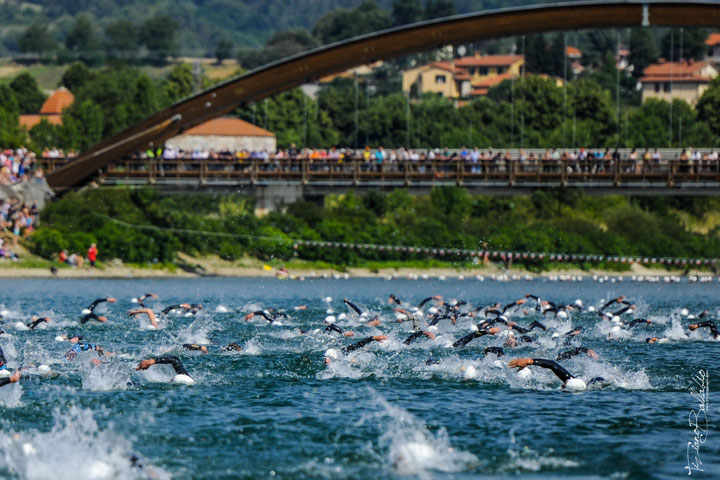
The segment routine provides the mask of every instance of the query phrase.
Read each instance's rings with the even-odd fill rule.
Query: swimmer
[[[575,328],[564,334],[565,338],[564,343],[566,345],[570,344],[582,331],[582,327],[580,326],[575,327]]]
[[[616,303],[623,304],[627,306],[631,306],[631,304],[624,299],[627,297],[621,296],[619,297],[611,300],[606,303],[601,307],[598,310],[598,312],[602,312],[612,305]]]
[[[157,299],[159,295],[152,293],[146,293],[137,299],[137,303],[138,303],[140,307],[145,308],[144,301],[149,298]]]
[[[144,309],[131,310],[127,312],[128,316],[132,316],[135,317],[136,315],[143,314],[147,315],[148,319],[150,323],[154,328],[158,328],[159,326],[154,313],[150,308],[142,308]]]
[[[504,352],[503,348],[499,347],[492,346],[488,347],[485,347],[483,351],[484,355],[487,355],[491,353],[494,354],[499,357],[504,356]]]
[[[560,353],[556,359],[557,360],[569,359],[575,356],[579,355],[583,353],[591,358],[596,359],[600,356],[593,350],[582,347],[577,347],[570,350]]]
[[[344,297],[343,302],[347,305],[353,310],[360,316],[363,316],[363,311],[353,303],[349,300],[345,298]]]
[[[158,364],[168,364],[172,366],[176,374],[172,381],[175,383],[182,383],[191,385],[195,383],[195,382],[189,374],[182,363],[177,356],[165,355],[166,356],[152,357],[140,361],[135,370],[147,370],[150,366]]]
[[[232,342],[222,349],[224,350],[222,351],[243,351],[242,346],[235,342]]]
[[[80,320],[81,324],[84,324],[91,320],[95,320],[101,323],[104,323],[108,321],[107,317],[98,315],[93,312],[91,312],[87,314]]]
[[[380,315],[376,315],[375,317],[366,323],[366,326],[371,327],[375,327],[381,325]]]
[[[474,331],[467,335],[454,342],[452,345],[455,348],[463,347],[476,338],[478,338],[487,335],[494,335],[500,332],[500,329],[497,327],[485,328],[478,324],[477,331]]]
[[[9,370],[7,366],[7,361],[4,355],[4,353],[1,347],[0,348],[0,370],[3,371],[9,371]],[[6,374],[5,374],[5,376],[10,376]]]
[[[72,342],[76,344],[65,354],[66,360],[72,360],[76,357],[79,352],[84,351],[88,351],[92,350],[97,352],[98,356],[103,356],[107,355],[110,356],[115,355],[111,352],[107,352],[98,345],[89,343],[84,343],[77,341],[79,342]]]
[[[505,323],[509,328],[518,332],[518,333],[525,334],[530,332],[536,328],[540,328],[542,330],[547,330],[547,328],[541,323],[537,321],[533,321],[528,327],[521,327],[511,320]]]
[[[388,301],[388,303],[393,304],[393,303],[397,305],[402,305],[402,301],[394,294],[390,294]]]
[[[516,338],[514,334],[510,333],[507,338],[505,342],[505,346],[513,348],[518,347]],[[524,342],[526,343],[530,343],[534,341],[535,340],[526,335],[522,335],[518,338]]]
[[[388,337],[385,335],[374,335],[376,336],[367,337],[353,344],[344,347],[339,351],[333,348],[329,349],[325,352],[324,361],[326,365],[330,364],[332,360],[338,360],[340,357],[340,353],[346,354],[363,347],[374,341],[382,341],[387,340]]]
[[[244,318],[245,321],[248,321],[252,319],[256,316],[260,316],[266,319],[269,323],[273,323],[275,321],[275,317],[273,316],[269,310],[260,310],[262,311],[258,311],[247,314]]]
[[[19,369],[15,371],[15,372],[12,376],[0,378],[0,387],[4,386],[11,383],[16,383],[19,381],[20,377],[21,374]]]
[[[443,297],[439,295],[435,295],[435,296],[428,297],[422,300],[417,306],[418,309],[422,309],[426,303],[432,300],[439,301],[437,302],[441,302],[443,301]]]
[[[350,337],[354,336],[354,332],[352,331],[345,331],[334,323],[334,321],[332,322],[327,322],[326,321],[327,325],[324,331],[326,333],[330,333],[335,332],[346,337]]]
[[[400,308],[396,307],[392,310],[403,315],[405,318],[400,317],[395,320],[399,323],[401,323],[409,320],[412,321],[413,327],[413,331],[420,330],[420,321],[415,314],[407,310]],[[418,311],[418,315],[422,313]]]
[[[162,310],[162,314],[166,315],[172,311],[182,309],[186,313],[196,314],[200,310],[203,308],[201,304],[197,304],[183,303],[184,304],[171,305]]]
[[[512,302],[506,305],[502,308],[501,313],[504,314],[509,310],[520,306],[524,304],[527,300],[524,298]]]
[[[110,303],[115,303],[116,299],[112,297],[106,297],[108,298],[103,298],[97,299],[91,303],[91,304],[87,309],[83,311],[83,314],[93,313],[95,308],[101,303],[107,302]]]
[[[203,345],[193,344],[183,344],[182,346],[185,350],[194,351],[200,351],[204,354],[208,354],[208,349],[207,347]]]
[[[550,369],[563,383],[562,388],[572,391],[578,391],[587,389],[587,384],[582,380],[573,376],[563,367],[554,361],[546,359],[524,358],[518,358],[510,361],[507,366],[520,370],[528,366],[533,365],[543,368]],[[589,381],[589,384],[605,382],[601,377],[595,377]]]
[[[427,331],[423,331],[417,330],[419,331],[414,331],[409,337],[405,339],[403,343],[406,345],[409,345],[421,336],[425,335],[428,339],[433,340],[435,339],[435,334],[432,332]]]
[[[650,319],[647,319],[641,318],[639,319],[634,319],[628,323],[627,327],[632,327],[636,325],[641,324],[648,325],[652,323]]]
[[[694,331],[699,328],[709,328],[712,335],[715,340],[720,339],[720,333],[716,325],[713,321],[708,320],[703,322],[689,325],[688,327],[690,331]]]
[[[26,325],[30,330],[32,330],[36,328],[39,324],[44,323],[50,322],[52,320],[48,317],[44,317],[38,318],[37,316],[33,316],[31,322]]]

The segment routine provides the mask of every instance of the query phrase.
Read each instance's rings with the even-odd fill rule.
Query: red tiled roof
[[[455,65],[461,67],[471,67],[485,66],[489,67],[494,66],[509,66],[525,58],[521,55],[488,55],[486,56],[473,56],[463,57],[455,60]]]
[[[476,89],[472,89],[471,94],[471,96],[487,95],[489,90],[488,88],[478,88]]]
[[[211,135],[234,136],[254,136],[275,137],[273,133],[240,119],[236,118],[223,117],[210,120],[185,131],[184,134],[191,135]]]
[[[582,55],[580,50],[577,48],[572,46],[568,46],[567,48],[566,46],[566,55],[569,56],[576,56],[580,57]]]
[[[456,79],[454,80],[459,80],[463,81],[464,80],[470,80],[471,78],[471,77],[468,73],[464,72],[460,73],[457,73],[454,78]]]
[[[19,115],[19,125],[29,130],[36,125],[40,123],[42,119],[46,119],[50,124],[57,125],[62,125],[62,116],[58,115],[49,115],[29,114]]]
[[[667,81],[682,82],[702,82],[706,83],[710,81],[712,77],[700,75],[701,71],[711,63],[706,61],[698,62],[677,62],[671,63],[669,62],[649,65],[644,71],[644,75],[641,79],[641,82],[663,82]]]
[[[50,114],[62,114],[64,109],[72,105],[74,101],[74,97],[72,93],[64,87],[61,87],[54,92],[44,103],[41,108],[39,113],[47,115]]]
[[[656,75],[654,76],[648,76],[641,78],[640,82],[645,82],[649,83],[654,82],[662,82],[685,83],[708,83],[712,80],[711,78],[697,75],[693,76],[685,76],[681,77],[666,75]]]
[[[450,72],[454,72],[455,70],[454,66],[449,62],[447,61],[437,61],[435,62],[431,62],[427,65],[430,67],[445,70]]]
[[[706,40],[705,43],[708,46],[714,46],[720,44],[720,33],[711,33]]]

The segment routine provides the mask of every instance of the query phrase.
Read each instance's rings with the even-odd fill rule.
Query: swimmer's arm
[[[10,383],[15,383],[19,381],[20,377],[20,371],[19,369],[15,371],[15,372],[11,377],[1,378],[0,379],[0,387],[4,386]]]
[[[334,324],[330,324],[325,328],[325,332],[329,333],[330,332],[335,332],[341,334],[345,333],[344,332],[343,329],[339,327],[333,323]]]
[[[345,304],[346,304],[352,309],[359,315],[362,315],[362,310],[358,307],[352,302],[346,298],[343,300]]]
[[[154,360],[153,364],[170,364],[173,368],[176,374],[182,374],[190,376],[177,356],[167,355],[166,356],[154,357],[150,360]],[[142,368],[144,369],[148,367]]]
[[[534,365],[544,368],[550,369],[561,381],[565,382],[573,377],[567,370],[556,362],[551,360],[543,359],[532,359]]]
[[[384,335],[375,335],[377,336],[367,337],[360,341],[345,347],[342,349],[344,353],[348,353],[363,347],[374,341],[382,341],[387,339],[388,337]]]
[[[420,309],[428,302],[432,300],[436,300],[441,301],[443,300],[443,297],[439,295],[435,295],[435,296],[428,297],[422,300],[417,306],[418,309]]]
[[[400,308],[396,307],[392,309],[394,310],[393,311],[400,313],[408,317],[404,320],[400,319],[397,319],[397,322],[402,322],[413,319],[413,315],[410,311]]]
[[[532,331],[535,327],[539,328],[544,331],[547,330],[546,326],[536,320],[535,320],[529,325],[528,329]]]
[[[570,350],[563,352],[562,352],[558,355],[557,360],[569,359],[580,354],[581,353],[587,353],[589,349],[582,347],[577,347]]]

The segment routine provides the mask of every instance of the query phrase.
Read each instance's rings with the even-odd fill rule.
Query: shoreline
[[[687,273],[662,269],[651,269],[638,264],[633,264],[630,270],[621,272],[596,269],[586,271],[578,268],[557,269],[536,273],[520,269],[505,269],[493,264],[480,267],[469,268],[437,267],[426,268],[416,267],[392,267],[375,269],[350,267],[342,271],[329,268],[290,268],[290,279],[306,279],[329,278],[342,279],[353,278],[407,279],[430,280],[460,279],[475,280],[479,277],[495,280],[514,280],[547,278],[553,280],[574,280],[578,277],[589,278],[594,276],[614,278],[653,277],[660,279],[664,277],[703,277],[715,279],[716,274],[705,271],[689,270]],[[92,279],[149,279],[218,277],[233,278],[281,278],[276,269],[263,268],[263,264],[238,266],[231,263],[194,259],[195,270],[178,267],[174,269],[162,268],[150,268],[126,265],[112,262],[104,266],[91,270],[87,267],[60,268],[55,275],[47,267],[15,267],[11,265],[0,265],[0,279],[25,278]]]

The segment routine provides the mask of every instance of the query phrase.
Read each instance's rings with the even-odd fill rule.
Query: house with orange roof
[[[44,119],[54,125],[61,125],[63,111],[71,106],[74,101],[74,97],[72,93],[64,87],[60,87],[49,96],[43,104],[40,110],[39,114],[27,114],[19,116],[19,125],[29,130]]]
[[[667,101],[674,99],[681,99],[694,106],[706,89],[711,80],[718,76],[719,70],[709,61],[698,61],[666,62],[661,59],[660,63],[649,65],[644,71],[644,75],[640,80],[642,87],[642,101],[651,98],[657,98]]]
[[[166,145],[178,150],[191,151],[197,150],[204,151],[229,151],[233,152],[245,150],[250,151],[261,151],[265,150],[272,153],[276,151],[276,136],[271,132],[238,118],[230,117],[219,117],[191,128],[180,134],[166,141]]]
[[[577,75],[581,73],[585,69],[581,63],[582,54],[581,50],[576,47],[572,46],[566,46],[566,58],[570,61],[571,67],[573,74]]]
[[[402,89],[405,94],[421,95],[427,93],[434,93],[450,99],[466,98],[478,95],[486,95],[490,88],[507,79],[520,76],[523,72],[524,66],[524,57],[520,55],[492,55],[482,56],[477,54],[473,56],[458,58],[451,61],[436,61],[404,71],[402,77]]]
[[[720,33],[711,33],[708,37],[705,42],[707,49],[705,60],[718,64],[720,64]]]

